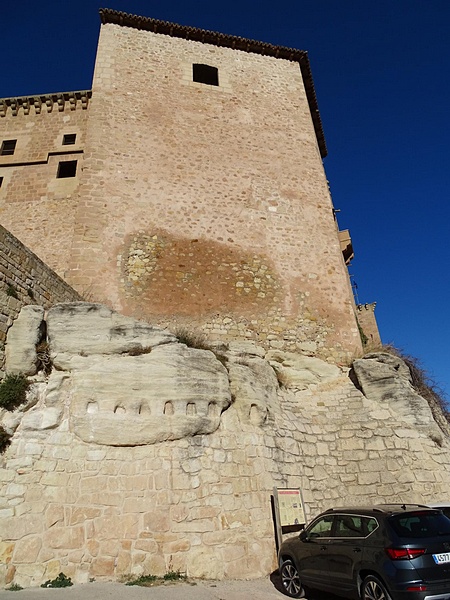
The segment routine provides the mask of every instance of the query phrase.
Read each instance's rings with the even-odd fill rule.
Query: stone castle
[[[353,253],[347,230],[339,233],[322,161],[327,152],[307,54],[302,51],[101,9],[101,26],[92,90],[0,100],[0,222],[79,292],[106,303],[119,312],[162,325],[187,325],[224,340],[248,339],[267,348],[283,348],[338,360],[361,350],[355,306],[346,266]]]
[[[191,576],[217,579],[266,577],[276,566],[271,500],[274,488],[301,488],[308,518],[333,505],[399,501],[422,502],[445,500],[450,483],[449,426],[441,410],[416,393],[407,365],[399,358],[383,352],[348,361],[362,350],[360,327],[371,341],[379,341],[373,304],[355,306],[346,266],[353,253],[349,232],[339,232],[322,164],[326,149],[306,52],[102,9],[102,24],[92,90],[0,100],[0,267],[0,339],[4,373],[26,375],[30,385],[25,403],[11,411],[0,409],[0,424],[10,442],[0,457],[0,584],[38,585],[62,572],[77,582],[180,570]]]

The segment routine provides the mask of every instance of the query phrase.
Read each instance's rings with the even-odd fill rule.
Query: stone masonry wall
[[[77,92],[16,99],[0,99],[0,141],[18,140],[14,154],[0,157],[0,222],[81,293],[88,293],[122,312],[157,323],[197,329],[221,341],[249,339],[267,348],[304,352],[339,361],[361,350],[353,299],[334,220],[331,201],[299,63],[107,23],[102,25],[92,92]],[[192,63],[204,63],[219,68],[219,86],[192,82]],[[57,178],[60,162],[77,161],[76,177]],[[63,135],[76,134],[75,145],[63,145]]]
[[[26,99],[19,105],[12,100],[12,106],[6,106],[0,99],[0,146],[4,140],[17,140],[16,147],[13,155],[0,156],[0,223],[15,235],[63,278],[68,267],[73,231],[78,187],[82,170],[83,154],[89,92],[83,92],[83,100],[76,98],[76,92],[71,95],[72,100],[63,101],[63,94],[32,98],[38,106],[26,104]],[[77,160],[76,177],[57,178],[58,163]],[[63,145],[64,134],[76,134],[75,144]]]
[[[0,375],[3,375],[4,357],[4,348],[7,332],[10,327],[19,314],[23,305],[37,304],[46,308],[58,302],[81,300],[80,295],[74,290],[34,254],[9,232],[4,227],[0,226]]]
[[[411,389],[407,367],[396,356],[376,355],[355,362],[353,372],[310,357],[238,343],[214,352],[185,347],[169,332],[113,314],[103,306],[79,303],[51,308],[47,316],[50,348],[55,367],[47,377],[41,372],[34,377],[28,404],[15,412],[0,414],[4,427],[13,433],[12,443],[0,459],[0,584],[38,585],[62,571],[79,583],[92,579],[114,579],[129,574],[159,574],[178,569],[194,578],[254,578],[269,574],[276,567],[271,502],[272,487],[301,487],[309,519],[329,506],[391,502],[437,502],[448,498],[450,471],[448,425],[442,429],[436,423],[426,402]],[[204,421],[211,404],[222,398],[222,412]],[[229,381],[229,392],[223,385],[225,373]],[[208,420],[208,433],[200,430]],[[151,433],[145,440],[139,432]]]
[[[221,340],[250,339],[268,348],[278,346],[336,359],[361,349],[354,303],[341,251],[326,179],[298,63],[106,23],[101,29],[86,136],[86,148],[70,271],[67,280],[77,289],[91,289],[96,298],[125,313],[163,325],[173,322],[198,328]],[[219,86],[192,82],[192,63],[204,63],[219,68]]]
[[[359,324],[366,339],[366,347],[375,347],[381,345],[381,340],[375,315],[375,311],[376,303],[357,305],[357,316]]]
[[[115,448],[83,443],[71,432],[66,416],[56,431],[21,431],[7,452],[0,474],[2,530],[0,580],[7,584],[14,581],[23,586],[38,585],[62,571],[79,583],[91,579],[114,579],[126,574],[160,574],[179,569],[193,577],[218,578],[254,578],[268,575],[276,566],[270,499],[273,487],[302,487],[309,520],[321,510],[337,505],[368,504],[375,502],[428,502],[446,499],[450,478],[447,440],[440,446],[406,422],[393,411],[370,402],[343,377],[338,383],[295,394],[286,392],[281,397],[282,410],[275,416],[276,426],[260,427],[240,422],[236,409],[230,407],[217,433],[150,446]]]

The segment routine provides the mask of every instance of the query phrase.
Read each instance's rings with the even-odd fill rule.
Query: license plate
[[[440,564],[449,563],[450,561],[450,553],[440,553],[438,554],[434,554],[432,555],[434,560],[436,564]]]

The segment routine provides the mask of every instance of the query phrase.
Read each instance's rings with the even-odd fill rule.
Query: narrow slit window
[[[2,187],[3,181],[3,177],[0,177],[0,189]]]
[[[197,64],[193,63],[193,81],[209,85],[218,86],[219,84],[218,72],[218,68],[211,66],[203,64]]]
[[[76,140],[76,134],[66,134],[64,135],[63,136],[63,145],[71,145],[75,144]]]
[[[76,159],[72,161],[59,162],[58,167],[57,178],[67,178],[76,176],[77,163]]]
[[[2,143],[0,151],[0,155],[4,156],[7,155],[13,155],[15,151],[17,140],[4,140]]]

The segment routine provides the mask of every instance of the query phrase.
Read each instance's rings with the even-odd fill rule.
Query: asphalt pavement
[[[133,586],[127,586],[121,583],[105,583],[95,582],[63,588],[29,588],[17,591],[0,590],[0,600],[144,600],[282,600],[287,598],[277,589],[271,580],[268,578],[249,581],[193,581],[189,583],[183,583],[177,582],[149,587]]]
[[[107,583],[95,582],[63,588],[29,588],[17,591],[0,590],[0,600],[145,600],[284,600],[288,597],[282,593],[278,575],[274,575],[261,579],[246,581],[239,580],[215,581],[194,580],[188,583],[182,582],[169,583],[149,587],[133,586],[128,586],[122,583]],[[335,600],[330,594],[316,594],[309,596],[308,600]]]

